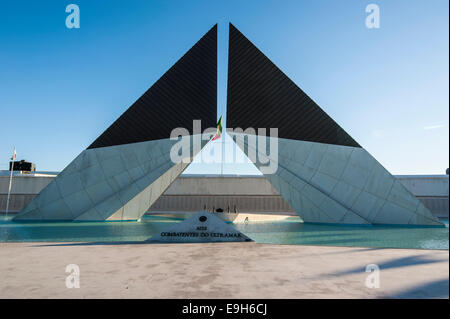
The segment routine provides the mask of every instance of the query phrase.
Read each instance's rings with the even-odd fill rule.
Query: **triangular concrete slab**
[[[328,115],[300,88],[291,80],[251,42],[235,27],[230,22],[229,33],[229,51],[227,97],[227,127],[232,128],[278,128],[278,136],[282,138],[356,147],[361,146]]]
[[[174,128],[180,127],[186,128],[189,132],[193,132],[193,120],[201,118],[203,127],[215,127],[217,116],[217,25],[215,25],[155,83],[139,98],[106,130],[90,145],[88,149],[156,140],[168,138]]]
[[[218,217],[206,211],[200,211],[200,212],[172,227],[154,236],[147,240],[148,242],[169,243],[193,243],[216,242],[247,242],[254,241],[237,230]]]
[[[194,121],[200,119],[202,128],[215,127],[217,114],[217,24],[200,39],[200,40],[83,152],[74,160],[16,216],[13,220],[75,220],[79,221],[102,220],[138,220],[154,202],[183,171],[191,160],[207,142],[200,139],[201,145],[194,147],[194,137],[201,134],[195,132]],[[173,162],[170,155],[173,147],[179,141],[170,137],[174,128],[183,128],[194,134],[190,136],[189,154],[183,154],[182,162]]]
[[[278,137],[266,137],[258,136],[258,145],[254,136],[250,144],[250,136],[257,132],[248,129],[247,138],[235,131],[231,135],[241,135],[238,145],[252,159],[257,167],[292,208],[305,222],[349,224],[360,224],[443,225],[431,212],[374,158],[364,149],[254,45],[230,23],[230,35],[227,96],[227,130],[255,128],[278,128]],[[273,155],[270,161],[269,170],[259,158],[266,159],[269,153]],[[266,142],[259,146],[260,139]]]

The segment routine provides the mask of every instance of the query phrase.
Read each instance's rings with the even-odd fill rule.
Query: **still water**
[[[397,248],[442,249],[449,249],[449,238],[448,219],[442,219],[446,227],[409,227],[387,226],[352,226],[305,224],[295,217],[283,221],[271,222],[254,222],[246,224],[230,224],[257,242],[275,244],[314,245],[366,247]],[[181,221],[179,220],[153,216],[145,216],[141,222],[25,222],[13,222],[9,216],[6,220],[3,215],[0,219],[0,242],[84,242],[141,241],[145,240],[157,233]]]

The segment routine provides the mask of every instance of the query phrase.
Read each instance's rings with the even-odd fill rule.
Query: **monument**
[[[229,128],[278,128],[278,137],[257,137],[269,140],[275,138],[278,146],[277,170],[264,175],[303,221],[314,223],[369,224],[442,225],[419,200],[415,197],[259,50],[230,23],[227,101],[227,120]],[[170,158],[170,152],[176,141],[169,138],[173,128],[182,127],[193,133],[193,121],[200,118],[204,127],[214,127],[217,119],[217,25],[215,25],[170,69],[99,137],[71,163],[16,216],[14,220],[138,220],[181,173],[187,167],[189,160],[201,150],[193,148],[185,160],[175,164]],[[253,146],[245,142],[241,147],[246,155]],[[264,155],[267,149],[252,149],[257,155]],[[213,216],[205,215],[208,221],[214,221]],[[261,168],[263,163],[255,161],[256,167]],[[244,132],[241,137],[245,141]]]
[[[329,116],[238,30],[230,23],[227,107],[227,127],[234,128],[278,128],[278,168],[276,173],[264,175],[280,194],[305,222],[351,224],[398,224],[421,225],[442,225],[418,199],[413,195]],[[266,149],[251,149],[258,154],[265,155]],[[247,154],[252,145],[245,143],[243,151]],[[254,164],[259,168],[264,165],[257,160]],[[269,140],[271,137],[261,137]],[[236,134],[238,138],[245,138]]]
[[[191,243],[214,242],[248,242],[252,241],[251,239],[234,228],[218,217],[206,211],[201,211],[170,228],[150,238],[147,242],[158,242],[162,243],[166,242],[175,243]]]

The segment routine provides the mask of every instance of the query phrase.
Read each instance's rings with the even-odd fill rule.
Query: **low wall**
[[[238,212],[283,212],[291,215],[293,211],[289,206],[265,178],[258,176],[226,176],[222,177],[216,176],[188,176],[180,176],[154,204],[148,211],[154,212],[163,211],[197,211],[203,209],[211,210],[221,208],[225,211]],[[421,200],[428,209],[437,217],[449,217],[449,179],[447,175],[400,175],[396,176],[408,190]],[[16,213],[25,207],[56,175],[52,174],[40,174],[15,174],[13,179],[9,210],[12,213]],[[6,208],[6,202],[9,183],[9,176],[4,172],[0,176],[0,213],[4,213]]]
[[[21,174],[14,172],[11,188],[11,193],[9,207],[9,212],[14,213],[18,212],[24,208],[37,194],[51,182],[56,175],[52,174]],[[4,213],[6,211],[7,197],[10,179],[9,172],[2,171],[4,172],[0,176],[0,213]]]

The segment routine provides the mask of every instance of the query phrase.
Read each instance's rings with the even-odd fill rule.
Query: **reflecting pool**
[[[257,242],[275,244],[314,245],[368,247],[397,248],[442,249],[449,249],[449,238],[448,219],[440,219],[445,223],[446,227],[425,227],[371,226],[322,225],[302,223],[298,218],[293,217],[282,221],[270,222],[253,222],[246,224],[231,224]],[[145,216],[141,222],[13,222],[10,217],[0,216],[0,242],[101,242],[124,241],[142,241],[182,220],[153,216]]]

